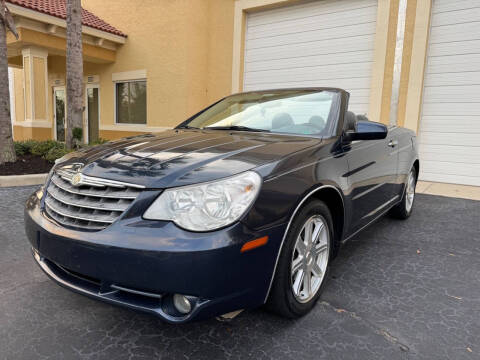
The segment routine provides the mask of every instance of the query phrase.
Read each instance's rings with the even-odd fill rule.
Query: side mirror
[[[348,131],[344,133],[343,138],[345,142],[349,142],[359,140],[376,140],[385,139],[388,133],[388,129],[386,125],[380,123],[369,121],[357,121],[357,131]]]

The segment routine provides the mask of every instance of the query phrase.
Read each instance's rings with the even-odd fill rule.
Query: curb
[[[43,185],[48,175],[48,172],[43,174],[36,174],[20,175],[0,176],[0,187],[16,187],[20,186],[39,185]]]

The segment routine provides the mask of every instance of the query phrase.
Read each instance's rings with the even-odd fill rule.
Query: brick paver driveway
[[[349,242],[333,264],[330,281],[322,298],[312,313],[297,321],[284,320],[261,310],[245,312],[231,322],[223,323],[213,320],[177,326],[169,325],[149,316],[94,301],[61,288],[48,279],[33,262],[23,227],[23,203],[33,188],[0,188],[0,359],[149,359],[154,358],[179,359],[271,359],[480,359],[480,202],[419,194],[413,217],[405,222],[385,218]]]

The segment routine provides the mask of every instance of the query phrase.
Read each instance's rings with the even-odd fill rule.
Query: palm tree
[[[66,62],[66,78],[67,100],[67,124],[66,147],[71,150],[75,144],[73,137],[73,131],[76,127],[82,129],[82,120],[84,107],[83,102],[83,67],[82,44],[82,20],[81,16],[82,12],[81,4],[81,0],[66,0],[67,16],[67,39]]]
[[[6,5],[4,0],[0,0],[0,84],[2,84],[0,87],[0,164],[7,162],[16,162],[16,157],[12,133],[12,126],[10,112],[10,98],[9,89],[7,48],[6,39],[7,30],[10,30],[18,40],[18,36],[13,19]]]

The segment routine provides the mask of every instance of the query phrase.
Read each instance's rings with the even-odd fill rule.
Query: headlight
[[[261,177],[252,170],[239,175],[218,181],[169,189],[165,190],[152,204],[144,214],[144,219],[172,221],[184,229],[194,231],[207,231],[217,229],[232,224],[242,216],[256,198],[261,185]]]

